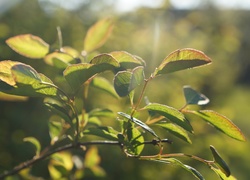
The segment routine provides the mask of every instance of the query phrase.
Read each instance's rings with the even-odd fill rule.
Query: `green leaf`
[[[106,139],[113,140],[118,140],[117,136],[118,132],[111,127],[97,127],[95,128],[89,128],[83,132],[85,133],[83,134],[91,135],[95,135]]]
[[[174,135],[179,138],[185,141],[186,142],[191,144],[192,142],[187,133],[187,132],[178,126],[177,126],[172,123],[162,122],[158,122],[160,123],[155,123],[154,125],[162,127],[162,128],[167,130]]]
[[[224,174],[228,177],[229,177],[231,173],[229,168],[225,161],[222,159],[220,155],[215,148],[211,145],[210,144],[210,149],[213,155],[215,163]]]
[[[189,86],[184,86],[183,88],[186,101],[186,104],[192,104],[201,105],[205,105],[209,103],[209,99],[204,95],[200,93],[199,93],[193,89]]]
[[[143,82],[145,77],[144,74],[144,68],[143,66],[139,66],[135,68],[132,71],[132,75],[130,83],[128,90],[129,92],[133,90]]]
[[[16,86],[13,88],[6,91],[4,92],[11,94],[26,96],[31,96],[38,97],[43,96],[41,97],[48,96],[57,96],[57,90],[53,85],[52,81],[44,75],[37,72],[31,66],[20,63],[13,66],[12,66],[11,70],[12,76],[15,82],[16,82]]]
[[[39,156],[41,150],[41,146],[40,143],[36,138],[32,137],[27,137],[22,140],[25,142],[29,142],[35,146],[36,150],[36,156]]]
[[[145,64],[144,60],[125,51],[114,51],[108,54],[112,55],[120,64],[120,68],[123,70],[128,69],[132,69],[136,67],[137,66],[144,66]]]
[[[133,90],[139,85],[141,84],[141,83],[144,79],[144,73],[143,68],[144,67],[140,66],[133,69],[132,72],[128,71],[120,71],[115,75],[114,80],[114,87],[118,95],[122,97],[129,95],[129,93]]]
[[[158,75],[170,73],[181,70],[188,69],[204,65],[211,63],[211,59],[202,52],[194,49],[188,48],[184,48],[186,49],[179,49],[173,52],[167,56],[155,71],[154,74],[155,76]]]
[[[169,106],[156,103],[150,103],[143,108],[146,109],[151,112],[157,113],[165,117],[169,120],[178,125],[189,132],[193,132],[192,126],[190,125],[189,121],[185,119],[184,115],[178,110],[174,108]]]
[[[120,98],[119,97],[116,92],[112,84],[106,79],[102,77],[96,77],[91,81],[91,85],[106,92],[116,98]]]
[[[63,131],[63,123],[59,121],[51,121],[51,119],[48,123],[49,130],[49,134],[51,139],[51,145],[52,145],[59,140],[60,140],[60,139],[63,135],[64,134]]]
[[[118,95],[121,97],[127,96],[131,91],[129,91],[130,84],[132,77],[132,73],[128,71],[121,71],[117,73],[114,78],[114,87]]]
[[[198,179],[201,180],[205,180],[202,175],[201,175],[199,171],[198,171],[194,168],[188,165],[183,164],[182,162],[174,158],[164,158],[155,160],[152,161],[160,162],[168,164],[170,163],[176,165],[180,166],[181,167],[192,174]]]
[[[221,180],[237,180],[234,176],[230,175],[228,178],[221,170],[214,167],[211,167],[212,170],[219,176]]]
[[[77,91],[80,86],[89,79],[96,74],[99,73],[103,72],[107,70],[112,70],[116,67],[119,67],[119,63],[111,56],[107,54],[100,54],[92,59],[90,63],[91,64],[87,63],[74,64],[67,67],[63,72],[64,76],[70,85],[74,90],[75,91]]]
[[[74,63],[75,59],[70,55],[65,53],[59,52],[54,52],[52,53],[47,55],[44,59],[45,62],[50,65],[60,69],[65,69],[68,65],[69,67],[70,63]]]
[[[147,131],[154,136],[159,139],[160,139],[158,135],[147,125],[143,122],[127,114],[122,112],[118,112],[118,114],[122,116],[136,124],[141,127],[145,130]]]
[[[243,141],[247,141],[245,137],[239,128],[230,120],[226,117],[218,113],[211,110],[192,111],[186,110],[185,109],[184,113],[187,113],[196,115],[200,117],[204,120],[208,122],[216,128],[225,134],[237,140]]]
[[[115,117],[114,113],[112,113],[114,112],[108,109],[101,109],[97,108],[99,109],[93,109],[93,110],[89,112],[89,117]]]
[[[84,40],[84,49],[86,52],[90,52],[100,47],[106,42],[112,31],[113,27],[113,20],[109,18],[107,18],[99,21],[91,27],[88,31]]]
[[[41,83],[42,81],[40,77],[40,76],[37,71],[30,66],[29,65],[21,64],[16,64],[18,65],[14,65],[11,69],[12,75],[16,83],[25,84],[30,84]]]
[[[20,35],[12,37],[6,40],[6,42],[13,50],[22,55],[31,58],[43,58],[49,51],[49,45],[39,37],[29,34],[22,34],[24,35]]]
[[[44,104],[53,112],[57,114],[68,123],[72,125],[71,117],[69,116],[68,112],[63,106],[61,103],[51,98],[45,98],[44,100]]]

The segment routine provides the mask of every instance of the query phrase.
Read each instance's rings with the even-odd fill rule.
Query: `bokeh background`
[[[52,69],[41,60],[31,60],[23,57],[14,52],[6,45],[5,40],[10,37],[20,34],[30,33],[39,36],[51,45],[56,41],[57,35],[56,28],[60,26],[63,36],[63,43],[81,51],[83,47],[83,40],[88,28],[98,20],[105,17],[115,18],[115,27],[113,33],[105,45],[99,49],[99,52],[110,52],[116,50],[124,50],[141,57],[147,62],[146,75],[150,74],[169,53],[177,49],[189,47],[201,50],[207,54],[213,61],[212,65],[192,70],[185,71],[158,78],[151,82],[145,94],[153,102],[164,103],[179,108],[183,105],[184,99],[182,92],[182,85],[189,85],[203,93],[210,99],[211,103],[204,108],[214,110],[229,117],[242,131],[248,140],[250,135],[250,101],[250,1],[217,1],[211,0],[201,1],[189,0],[185,1],[175,0],[141,0],[136,1],[94,0],[0,0],[0,60],[14,60],[30,64],[39,72],[49,75]],[[42,103],[42,99],[31,98],[27,99],[20,98],[19,101],[14,101],[1,94],[0,107],[0,172],[7,170],[32,157],[34,150],[31,145],[23,142],[24,137],[33,136],[40,140],[44,148],[49,143],[48,122],[51,114]],[[202,121],[191,121],[196,134],[191,136],[193,143],[189,144],[176,139],[175,143],[169,147],[168,152],[183,152],[200,156],[206,158],[211,158],[209,145],[214,145],[229,165],[234,176],[241,180],[247,180],[250,176],[249,155],[250,143],[237,141],[222,134]],[[167,179],[176,180],[193,179],[192,175],[178,167],[126,158],[121,152],[119,148],[113,147],[98,147],[102,161],[101,165],[106,172],[106,176],[99,179]],[[184,161],[196,168],[203,174],[206,179],[216,179],[216,175],[206,167],[197,162],[183,159]],[[39,177],[48,178],[47,162],[46,160],[33,166],[32,173]]]

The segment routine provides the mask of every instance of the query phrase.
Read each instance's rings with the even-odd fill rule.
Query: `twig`
[[[83,146],[96,145],[117,145],[121,147],[124,145],[119,141],[88,141],[90,142],[85,142],[71,143],[55,149],[50,150],[52,151],[47,151],[46,153],[42,154],[39,155],[41,156],[36,156],[32,159],[22,163],[19,165],[13,168],[12,170],[3,172],[4,173],[0,174],[0,179],[3,179],[8,176],[16,174],[20,171],[31,166],[36,163],[40,161],[45,159],[51,155],[59,152],[75,148],[82,148]],[[171,141],[166,139],[165,139],[161,141],[158,140],[146,141],[141,144],[149,144],[156,145],[157,143],[164,142],[171,143]]]

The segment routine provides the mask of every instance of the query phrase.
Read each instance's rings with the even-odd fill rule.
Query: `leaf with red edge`
[[[218,113],[211,110],[192,111],[188,110],[184,110],[183,113],[187,113],[196,115],[203,119],[225,134],[237,140],[242,141],[246,141],[246,139],[244,135],[238,127],[230,120],[226,117]]]
[[[204,65],[211,63],[211,59],[202,52],[201,51],[189,48],[185,48],[183,49],[179,49],[173,52],[167,56],[155,71],[154,74],[155,76],[163,74],[166,74],[181,70],[188,69]]]
[[[112,31],[113,27],[113,20],[109,18],[106,18],[99,21],[91,27],[88,31],[86,36],[84,40],[84,49],[86,52],[90,52],[98,48],[104,44],[110,35]]]

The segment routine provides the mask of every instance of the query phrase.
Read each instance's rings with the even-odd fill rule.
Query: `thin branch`
[[[0,179],[2,179],[8,176],[16,174],[20,171],[33,165],[38,162],[47,158],[51,155],[59,152],[75,148],[82,148],[83,146],[96,145],[114,145],[122,147],[123,145],[121,142],[117,141],[90,141],[88,142],[83,142],[71,143],[57,148],[42,154],[39,155],[41,156],[36,156],[32,159],[22,163],[19,165],[13,168],[12,170],[3,172],[4,173],[0,174]],[[157,140],[147,141],[143,142],[143,144],[149,144],[156,145],[161,142],[165,142],[169,143],[172,142],[166,139],[161,141]]]

